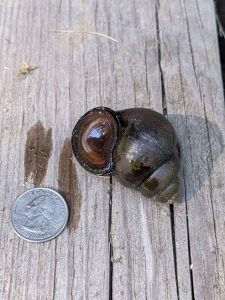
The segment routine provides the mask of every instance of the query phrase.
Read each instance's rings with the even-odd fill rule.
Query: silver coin
[[[11,210],[11,221],[14,229],[18,236],[28,241],[33,242],[43,242],[48,241],[54,238],[60,234],[66,226],[68,219],[68,207],[63,197],[58,193],[48,188],[34,188],[27,191],[17,198],[13,204]]]

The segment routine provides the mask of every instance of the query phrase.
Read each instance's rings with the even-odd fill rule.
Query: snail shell
[[[90,172],[100,176],[115,175],[120,182],[125,186],[139,190],[144,196],[149,197],[157,196],[158,201],[164,202],[176,198],[179,190],[179,151],[175,132],[171,124],[164,116],[157,112],[150,109],[140,108],[134,108],[118,111],[114,111],[109,108],[103,107],[98,107],[89,111],[84,115],[80,119],[75,126],[72,135],[72,145],[74,154],[78,161],[84,168]]]

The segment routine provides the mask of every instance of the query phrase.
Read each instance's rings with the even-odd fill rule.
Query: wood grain
[[[183,0],[65,1],[5,0],[0,3],[0,157],[0,299],[154,299],[166,300],[179,299],[225,299],[224,272],[225,244],[224,223],[225,207],[224,200],[225,188],[224,155],[225,122],[223,90],[222,86],[213,0]],[[72,130],[79,117],[91,108],[102,105],[115,109],[122,109],[135,106],[149,107],[165,114],[173,124],[178,135],[182,156],[181,187],[181,202],[174,205],[165,205],[157,203],[156,199],[146,199],[138,193],[124,188],[113,179],[99,178],[84,171],[71,156],[69,141]],[[63,191],[72,208],[70,224],[58,238],[43,244],[30,244],[20,239],[14,234],[10,222],[10,206],[18,195],[35,184]],[[24,184],[25,170],[24,166],[26,139],[30,129],[39,119],[45,129],[52,128],[52,150],[49,156],[46,173],[37,184],[32,178]],[[15,76],[24,61],[38,67],[35,71],[18,80]],[[119,43],[93,34],[80,34],[76,32],[98,32],[115,38]],[[76,33],[57,33],[50,30],[69,30]]]
[[[174,211],[175,215],[175,232],[178,273],[178,278],[184,274],[184,267],[187,271],[188,267],[184,262],[184,237],[187,233],[187,242],[189,250],[189,259],[192,290],[192,296],[196,299],[223,299],[225,294],[224,285],[224,268],[223,264],[224,252],[224,236],[222,230],[221,217],[224,212],[223,197],[223,185],[224,175],[222,169],[224,157],[224,103],[219,60],[215,58],[218,56],[218,45],[215,28],[215,18],[208,18],[208,13],[214,10],[213,4],[209,1],[204,2],[198,1],[182,1],[175,6],[170,5],[170,12],[173,18],[179,14],[176,23],[168,25],[167,19],[160,17],[161,38],[162,68],[164,75],[165,93],[169,118],[176,128],[179,136],[183,161],[182,205],[175,205]],[[161,1],[161,12],[169,7],[167,1]],[[184,281],[178,280],[180,289],[183,293],[182,285]],[[178,28],[183,28],[182,34]],[[186,226],[183,225],[186,217]],[[175,36],[170,36],[173,31]],[[169,56],[172,61],[167,61]],[[182,36],[182,42],[178,37]],[[183,299],[185,295],[181,294]]]

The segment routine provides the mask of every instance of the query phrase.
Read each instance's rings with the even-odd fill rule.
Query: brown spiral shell
[[[176,198],[179,190],[179,151],[175,132],[171,124],[164,116],[157,112],[150,109],[140,108],[132,108],[119,111],[115,111],[106,107],[98,107],[89,111],[84,115],[80,119],[75,126],[72,135],[72,145],[74,154],[78,161],[84,168],[90,172],[100,176],[115,175],[120,182],[125,186],[139,190],[144,196],[149,197],[157,196],[158,200],[164,202]]]

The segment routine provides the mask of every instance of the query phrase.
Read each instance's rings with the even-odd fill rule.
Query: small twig
[[[49,30],[49,32],[60,33],[68,33],[83,34],[91,34],[103,37],[113,41],[117,43],[119,42],[115,39],[111,37],[101,33],[90,31],[83,31],[67,30]]]
[[[18,70],[17,75],[17,79],[18,79],[25,76],[29,74],[34,70],[38,68],[37,67],[27,63],[28,62],[23,62],[23,66]]]

